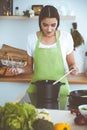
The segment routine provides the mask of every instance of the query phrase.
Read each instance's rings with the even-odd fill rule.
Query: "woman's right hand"
[[[76,65],[72,65],[70,68],[70,70],[72,70],[71,74],[73,75],[77,75],[79,71],[79,70]]]

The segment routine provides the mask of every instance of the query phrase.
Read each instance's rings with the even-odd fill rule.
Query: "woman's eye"
[[[51,24],[51,25],[44,23],[43,24],[44,27],[50,27],[48,26],[53,27],[57,26],[56,25],[56,23]]]
[[[46,27],[49,25],[44,23],[43,22],[43,26]]]
[[[54,27],[57,25],[55,24],[50,25],[53,27]]]

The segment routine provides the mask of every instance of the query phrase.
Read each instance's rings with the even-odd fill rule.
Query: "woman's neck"
[[[44,44],[54,44],[56,41],[56,36],[54,35],[50,37],[42,35],[41,43],[42,42]]]
[[[42,37],[41,42],[44,44],[49,45],[57,43],[56,42],[56,32],[54,32],[54,34],[50,36],[43,35],[45,34],[43,33],[42,32]],[[58,38],[60,34],[60,31],[58,31]]]
[[[56,32],[53,32],[55,33],[51,36],[48,36],[44,35],[43,31],[42,34],[41,42],[46,45],[50,45],[55,44],[56,40]],[[37,38],[39,36],[40,32],[37,32]],[[60,31],[58,31],[58,38],[60,35]]]

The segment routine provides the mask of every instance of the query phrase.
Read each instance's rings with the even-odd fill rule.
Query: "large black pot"
[[[56,80],[39,80],[41,81],[37,81],[31,84],[35,84],[37,88],[37,106],[35,107],[40,108],[55,109],[59,109],[59,103],[58,98],[61,84],[62,85],[66,83],[64,83],[58,82],[57,84],[53,85],[53,82]]]
[[[78,106],[83,104],[87,104],[87,90],[76,90],[71,92],[70,91],[69,100],[69,109],[78,109]]]

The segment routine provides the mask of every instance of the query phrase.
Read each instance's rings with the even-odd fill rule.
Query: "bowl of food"
[[[79,105],[78,107],[79,111],[81,114],[82,115],[87,118],[87,104],[82,104],[84,105]]]

